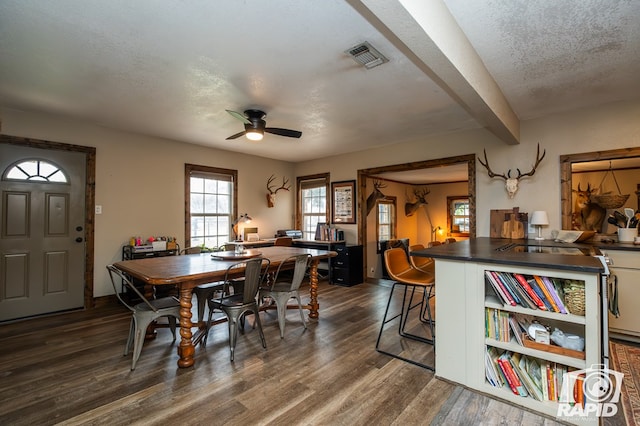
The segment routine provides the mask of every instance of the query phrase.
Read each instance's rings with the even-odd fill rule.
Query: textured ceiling
[[[503,96],[519,120],[640,96],[640,1],[594,0],[502,0],[435,0],[428,2],[413,0],[272,0],[264,3],[257,0],[176,1],[162,0],[1,0],[0,9],[0,107],[57,114],[131,132],[295,162],[382,146],[470,128],[500,126],[501,115],[476,102],[486,88]],[[461,62],[443,46],[441,56],[420,51],[425,36],[404,9],[428,12],[445,4],[455,21],[442,20],[454,36],[462,34],[480,58],[474,66],[483,65],[495,84],[478,85],[463,71],[453,79],[447,71]],[[267,111],[267,126],[301,130],[300,140],[267,134],[262,142],[250,142],[244,138],[228,141],[224,138],[243,130],[242,124],[224,111],[228,109],[239,111],[254,107]],[[366,40],[390,59],[388,63],[367,71],[343,51]],[[394,20],[401,23],[402,30],[391,30]],[[428,34],[439,47],[438,34]]]

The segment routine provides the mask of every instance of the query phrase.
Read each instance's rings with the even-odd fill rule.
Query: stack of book
[[[526,308],[543,310],[565,314],[569,313],[566,307],[563,288],[565,284],[565,280],[536,275],[528,276],[522,274],[497,271],[485,271],[485,281],[489,283],[493,290],[503,303],[513,306],[519,305]]]
[[[574,385],[574,389],[570,392],[563,388],[563,384],[566,379],[566,374],[577,369],[560,364],[508,351],[501,352],[495,347],[487,346],[485,354],[485,366],[487,382],[495,387],[502,387],[506,386],[516,395],[524,397],[529,396],[539,401],[552,401],[574,403],[584,403],[583,384],[579,379]]]

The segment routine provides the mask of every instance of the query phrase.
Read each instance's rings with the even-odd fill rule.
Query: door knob
[[[83,238],[82,237],[78,237],[74,240],[79,243],[83,242]]]
[[[83,227],[82,226],[78,226],[74,229],[79,232],[83,230]]]

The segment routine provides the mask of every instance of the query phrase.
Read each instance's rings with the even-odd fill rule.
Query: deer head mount
[[[505,180],[505,184],[507,192],[508,192],[509,198],[513,198],[517,192],[519,180],[524,177],[528,176],[532,176],[535,172],[537,167],[542,160],[546,154],[546,150],[544,150],[542,156],[540,156],[539,149],[539,143],[537,149],[537,153],[536,160],[534,165],[530,171],[526,173],[522,173],[519,168],[515,169],[518,171],[518,177],[510,177],[511,169],[508,170],[507,174],[498,174],[492,171],[489,165],[487,157],[486,150],[484,150],[484,157],[485,161],[484,163],[479,159],[480,164],[481,164],[487,169],[489,177],[499,177]]]
[[[600,232],[606,215],[606,210],[598,204],[591,201],[591,196],[596,194],[599,188],[591,189],[589,182],[586,190],[582,190],[580,184],[578,184],[578,189],[572,191],[576,194],[575,199],[574,211],[572,215],[573,227],[578,230],[587,230]]]
[[[276,195],[278,191],[283,190],[290,191],[290,185],[288,185],[288,179],[283,176],[283,181],[281,187],[275,188],[272,184],[275,179],[275,175],[271,175],[267,183],[267,188],[270,193],[266,194],[268,207],[271,208],[275,206]]]
[[[413,189],[413,194],[407,198],[415,201],[405,203],[405,215],[408,217],[413,215],[418,210],[420,206],[428,204],[425,198],[431,191],[426,187],[418,187]]]
[[[367,211],[367,216],[375,205],[378,200],[386,199],[386,197],[380,190],[380,188],[384,188],[387,186],[382,181],[374,179],[373,183],[374,189],[372,193],[368,197],[366,201]]]

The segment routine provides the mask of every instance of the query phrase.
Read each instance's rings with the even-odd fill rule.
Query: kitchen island
[[[509,386],[493,387],[485,377],[485,353],[490,349],[502,354],[518,354],[535,359],[542,364],[557,366],[570,370],[581,370],[602,363],[602,301],[600,297],[600,274],[604,269],[599,259],[593,256],[589,245],[502,239],[477,238],[413,252],[412,255],[430,257],[435,260],[436,287],[436,365],[435,374],[439,377],[500,398],[515,404],[556,418],[560,403],[547,400],[539,401],[531,396],[524,397],[513,393]],[[486,274],[491,272],[547,277],[561,281],[576,281],[584,286],[584,314],[565,314],[503,304],[485,281]],[[510,314],[531,315],[541,322],[568,330],[585,338],[585,346],[582,357],[538,348],[525,347],[515,341],[501,342],[485,336],[485,315],[489,312],[501,311]],[[597,417],[593,414],[587,418],[562,417],[562,420],[570,423],[597,423]]]

